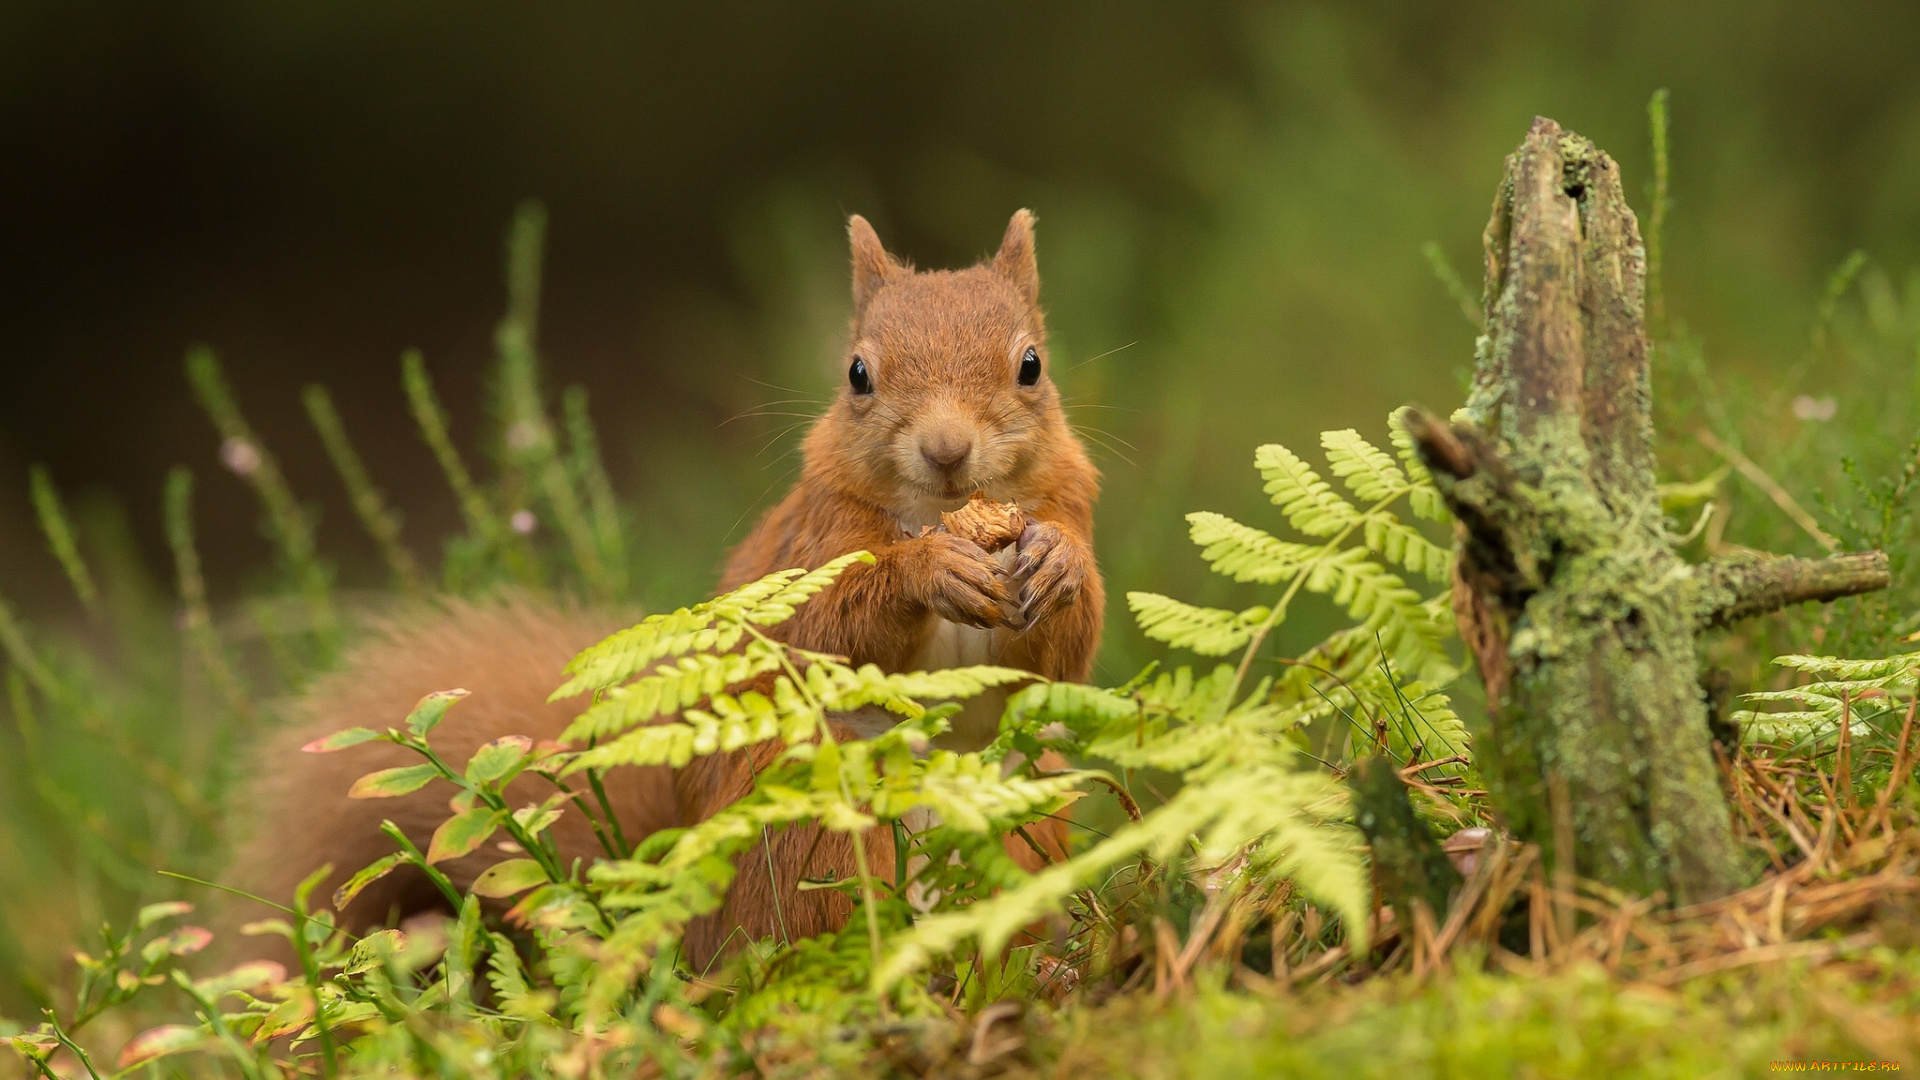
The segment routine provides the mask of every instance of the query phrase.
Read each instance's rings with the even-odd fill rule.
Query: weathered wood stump
[[[1877,552],[1814,560],[1743,554],[1689,566],[1677,553],[1657,500],[1647,344],[1643,327],[1644,248],[1614,162],[1588,141],[1541,117],[1509,159],[1485,234],[1487,333],[1478,341],[1474,390],[1452,424],[1416,411],[1408,426],[1459,523],[1454,605],[1459,628],[1488,689],[1490,728],[1475,749],[1493,801],[1514,837],[1541,845],[1550,865],[1640,896],[1663,892],[1676,904],[1717,897],[1744,885],[1747,875],[1712,757],[1694,644],[1700,630],[1802,601],[1827,600],[1887,587],[1887,559]]]

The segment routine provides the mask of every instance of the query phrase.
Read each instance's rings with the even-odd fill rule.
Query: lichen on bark
[[[1476,750],[1496,808],[1513,835],[1541,845],[1551,865],[1629,892],[1687,903],[1724,894],[1744,885],[1747,873],[1713,763],[1694,640],[1699,630],[1804,600],[1827,599],[1886,586],[1886,562],[1878,552],[1814,561],[1742,555],[1696,566],[1682,560],[1657,504],[1647,343],[1643,327],[1644,249],[1614,161],[1587,141],[1540,117],[1508,163],[1486,232],[1486,333],[1477,342],[1475,379],[1468,402],[1450,424],[1416,411],[1408,427],[1460,524],[1454,599],[1457,621],[1489,691],[1489,728]]]

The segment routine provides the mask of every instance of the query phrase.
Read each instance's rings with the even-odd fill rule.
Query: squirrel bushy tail
[[[398,727],[423,694],[458,687],[471,691],[431,733],[437,753],[457,769],[481,744],[509,734],[556,740],[583,707],[583,700],[546,701],[575,654],[635,620],[523,595],[481,602],[449,600],[413,609],[388,620],[299,698],[295,718],[258,747],[243,812],[248,828],[225,884],[285,905],[300,882],[324,863],[333,869],[309,900],[315,911],[329,906],[333,890],[354,872],[395,850],[379,827],[391,819],[424,851],[435,828],[450,815],[451,787],[439,782],[399,798],[358,800],[346,796],[355,779],[371,771],[419,762],[411,751],[380,741],[329,754],[302,754],[301,745],[346,727]],[[771,854],[759,846],[739,858],[740,871],[721,910],[690,925],[685,952],[698,971],[738,941],[771,936],[804,937],[844,924],[852,902],[837,890],[799,889],[802,879],[845,878],[856,873],[851,836],[803,826],[774,833]],[[611,769],[604,777],[607,793],[629,840],[702,820],[751,790],[753,773],[779,750],[770,744],[727,755],[709,755],[677,771],[664,767]],[[340,916],[356,931],[447,906],[423,874],[403,866],[363,891]],[[587,821],[571,807],[552,828],[564,865],[605,856]],[[437,865],[462,890],[506,853],[489,847]],[[870,872],[891,881],[894,849],[891,833],[877,830],[865,839]],[[512,801],[531,804],[552,793],[547,781],[524,775],[507,789]],[[1064,854],[1064,825],[1049,821],[1036,829],[1055,858]],[[1008,849],[1023,864],[1036,869],[1041,862],[1025,843]],[[235,903],[235,924],[268,914]],[[265,938],[252,951],[270,951]]]

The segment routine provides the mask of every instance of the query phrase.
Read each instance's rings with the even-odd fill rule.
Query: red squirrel
[[[781,569],[818,566],[850,551],[868,550],[876,562],[855,566],[771,633],[792,644],[896,672],[995,662],[1055,679],[1086,680],[1100,637],[1105,598],[1091,543],[1098,475],[1066,420],[1050,369],[1030,212],[1020,210],[993,259],[959,271],[918,271],[889,255],[864,217],[850,218],[854,310],[841,388],[805,438],[802,476],[726,559],[722,592]],[[521,598],[474,603],[452,601],[396,619],[300,699],[301,718],[264,747],[253,810],[261,821],[228,875],[235,885],[282,903],[313,868],[331,862],[334,872],[314,896],[319,905],[346,876],[393,849],[378,823],[391,817],[421,848],[447,812],[444,784],[397,799],[349,800],[346,789],[364,772],[413,762],[410,752],[381,742],[322,756],[296,752],[308,740],[351,726],[394,727],[423,693],[460,686],[471,691],[431,736],[444,760],[458,764],[483,742],[508,734],[555,739],[583,705],[545,700],[573,655],[623,625],[615,616]],[[685,953],[703,967],[739,936],[811,935],[843,924],[851,904],[838,890],[799,890],[801,880],[854,874],[853,837],[802,825],[771,836],[772,853],[757,848],[742,857],[724,908],[689,927]],[[699,821],[750,790],[754,774],[779,748],[766,746],[698,759],[684,768],[614,769],[604,778],[628,839]],[[1016,542],[995,555],[934,525],[976,493],[1018,507],[1025,524]],[[399,870],[361,894],[342,914],[350,925],[366,926],[435,906],[438,896],[423,876]],[[994,736],[1005,692],[970,701],[942,742],[958,749],[978,749]],[[566,862],[602,855],[586,821],[568,811],[553,832]],[[439,866],[462,889],[502,854],[485,849]],[[877,830],[863,842],[871,871],[892,879],[892,835]],[[1064,824],[1026,830],[1050,859],[1065,857]],[[546,795],[537,779],[521,778],[508,793],[529,802]],[[1008,849],[1024,866],[1038,868],[1040,855],[1024,840]],[[847,717],[841,734],[873,734]]]

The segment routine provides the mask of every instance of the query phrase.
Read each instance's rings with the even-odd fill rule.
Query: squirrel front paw
[[[1073,603],[1095,571],[1091,552],[1085,544],[1053,523],[1041,521],[1028,521],[1017,543],[1015,561],[1011,569],[1009,590],[1014,599],[1014,609],[1010,623],[1021,629],[1027,629]]]
[[[947,533],[928,533],[911,542],[917,547],[917,597],[943,620],[984,628],[1004,625],[1012,608],[1005,584],[1005,570],[976,543]]]

